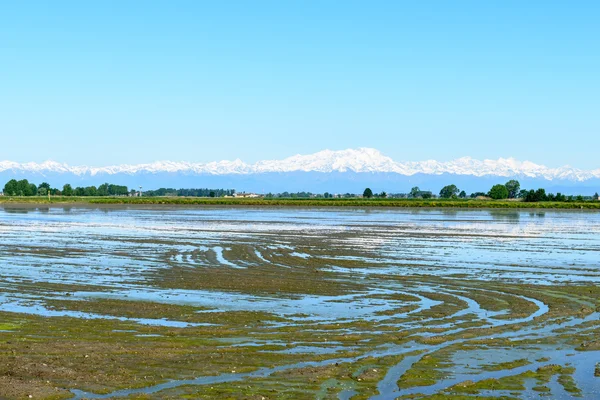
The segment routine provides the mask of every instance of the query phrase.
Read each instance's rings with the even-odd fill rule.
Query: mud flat
[[[600,312],[600,213],[576,211],[318,208],[170,208],[118,206],[4,206],[0,208],[0,398],[150,398],[449,399],[488,398],[525,399],[600,398]]]

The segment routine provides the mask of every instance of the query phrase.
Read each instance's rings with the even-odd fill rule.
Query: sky
[[[201,162],[239,158],[247,162],[311,153],[325,149],[373,147],[398,161],[449,160],[464,156],[479,158],[513,157],[552,166],[570,165],[583,168],[600,168],[600,1],[430,1],[426,0],[360,1],[347,0],[293,1],[148,1],[40,1],[4,2],[0,15],[0,159],[21,162],[52,160],[71,164],[97,166],[165,160]]]

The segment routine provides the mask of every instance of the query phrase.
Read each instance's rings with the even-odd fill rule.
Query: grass
[[[15,197],[5,196],[0,198],[0,204],[96,204],[151,205],[215,205],[248,206],[308,206],[327,207],[331,206],[340,207],[378,207],[433,208],[441,207],[458,208],[485,208],[508,209],[600,209],[600,201],[560,202],[540,202],[532,203],[520,201],[460,199],[381,199],[377,198],[371,199],[354,198],[344,199],[319,199],[311,198],[303,199],[279,198],[275,199],[259,198],[210,198],[188,197],[75,197],[54,196],[50,198],[44,197]]]

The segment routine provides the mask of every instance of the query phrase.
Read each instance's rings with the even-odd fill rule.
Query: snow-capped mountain
[[[337,151],[325,150],[310,155],[296,155],[280,160],[267,160],[249,164],[240,160],[203,163],[160,161],[146,164],[130,165],[126,164],[102,167],[72,166],[52,161],[40,163],[19,163],[8,161],[0,161],[0,178],[25,178],[35,181],[43,179],[52,180],[52,184],[88,182],[95,184],[107,181],[133,186],[142,183],[151,187],[166,186],[206,186],[210,183],[220,187],[231,182],[237,183],[259,181],[277,190],[274,186],[282,175],[286,175],[284,188],[279,190],[314,190],[318,182],[359,182],[380,181],[412,183],[433,181],[438,182],[458,180],[465,182],[475,182],[481,179],[488,181],[514,177],[520,179],[546,182],[546,185],[594,186],[596,180],[600,180],[600,169],[582,170],[568,166],[552,168],[526,161],[519,161],[512,158],[501,158],[497,160],[481,160],[465,157],[447,162],[434,161],[404,162],[394,160],[375,149],[361,148]],[[252,190],[260,190],[253,184],[249,184]],[[305,181],[314,183],[309,186]],[[394,189],[384,188],[389,191]]]

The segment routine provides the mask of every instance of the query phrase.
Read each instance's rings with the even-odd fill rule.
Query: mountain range
[[[551,168],[528,161],[519,161],[512,158],[502,158],[495,160],[479,160],[467,157],[445,162],[431,160],[415,162],[402,162],[394,160],[375,149],[361,148],[337,151],[325,150],[310,155],[296,155],[280,160],[267,160],[249,164],[240,160],[203,163],[162,161],[134,165],[126,164],[102,167],[72,166],[54,161],[22,163],[0,160],[0,180],[27,178],[33,182],[47,181],[56,187],[68,182],[76,186],[97,185],[106,182],[150,189],[161,187],[198,187],[233,188],[239,191],[274,192],[290,191],[337,192],[361,192],[367,186],[392,193],[409,191],[412,186],[419,186],[424,190],[438,191],[442,186],[452,183],[467,191],[487,191],[491,185],[515,178],[521,181],[522,187],[535,188],[540,187],[569,194],[591,194],[600,189],[600,169],[586,170],[569,167]]]

